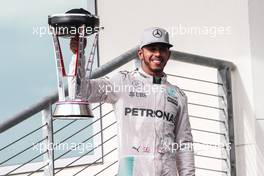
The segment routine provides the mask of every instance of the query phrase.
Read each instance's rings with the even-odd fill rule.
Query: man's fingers
[[[71,51],[75,54],[77,52],[78,44],[79,44],[78,39],[76,36],[75,38],[71,38],[70,43],[70,47]],[[84,47],[86,47],[87,41],[85,37],[84,40]]]
[[[71,51],[75,54],[77,52],[78,44],[78,39],[76,38],[72,38],[70,41],[70,47]]]

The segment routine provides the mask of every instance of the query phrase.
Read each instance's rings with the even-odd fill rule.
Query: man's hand
[[[73,53],[76,54],[78,49],[78,37],[77,36],[73,38],[71,38],[70,43],[70,48]],[[86,47],[87,41],[85,37],[84,40],[84,49]]]

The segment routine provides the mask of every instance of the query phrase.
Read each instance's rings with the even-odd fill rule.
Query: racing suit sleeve
[[[105,77],[94,79],[88,79],[84,78],[82,81],[81,90],[81,94],[82,98],[88,100],[89,103],[93,103],[104,102],[114,104],[118,99],[119,93],[118,91],[114,91],[116,90],[115,87],[120,86],[120,83],[121,79],[120,74],[117,74],[110,78],[106,77]]]
[[[181,97],[181,106],[177,115],[177,119],[178,119],[175,129],[176,138],[175,141],[178,145],[177,144],[178,148],[176,154],[176,158],[177,168],[179,175],[180,176],[194,176],[195,174],[194,158],[193,145],[192,146],[193,141],[189,119],[188,113],[187,102],[187,98],[185,95]]]

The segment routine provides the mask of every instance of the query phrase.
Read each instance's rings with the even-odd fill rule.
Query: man
[[[194,166],[194,157],[192,147],[192,137],[187,108],[187,98],[183,92],[177,86],[170,84],[167,80],[166,74],[163,71],[171,53],[168,32],[161,28],[155,27],[144,30],[138,52],[138,56],[141,62],[141,68],[133,72],[122,71],[110,78],[103,78],[90,80],[86,79],[82,80],[81,95],[91,103],[103,101],[113,104],[118,123],[119,145],[119,176],[176,176],[177,172],[181,176],[191,176],[195,175]],[[70,44],[72,51],[76,50],[77,42],[73,39]]]

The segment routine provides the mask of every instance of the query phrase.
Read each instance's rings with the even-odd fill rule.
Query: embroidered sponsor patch
[[[177,99],[174,99],[170,97],[167,97],[167,101],[174,104],[174,105],[178,106],[178,102]]]
[[[129,96],[131,97],[135,97],[146,98],[147,96],[145,92],[135,92],[131,91],[130,93],[129,91]]]
[[[141,89],[141,91],[144,86],[144,83],[142,81],[134,80],[133,80],[131,84],[132,84],[133,87],[137,90],[137,89]]]

